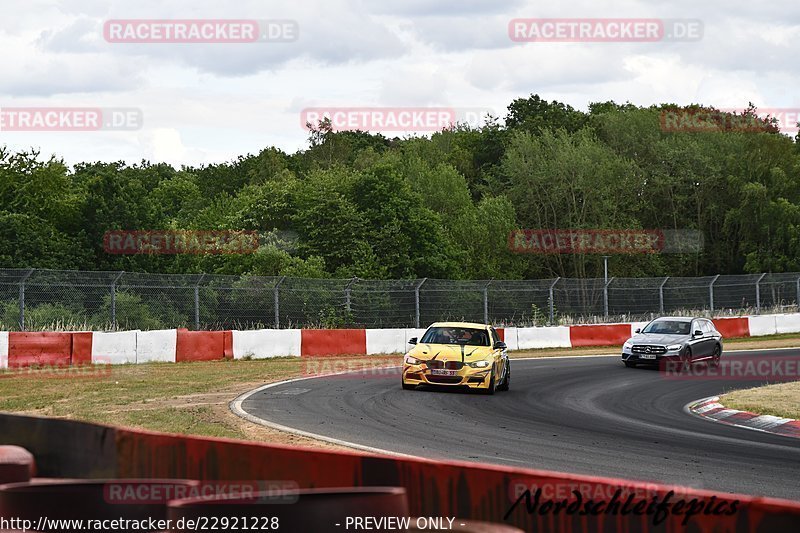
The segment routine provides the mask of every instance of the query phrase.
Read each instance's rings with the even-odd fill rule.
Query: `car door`
[[[716,341],[714,335],[713,327],[711,325],[710,321],[706,320],[702,320],[701,329],[704,335],[702,343],[703,349],[703,357],[706,358],[711,357],[713,353],[713,348]]]
[[[497,371],[498,380],[499,376],[503,376],[505,371],[505,366],[507,363],[507,354],[506,350],[502,350],[499,356],[496,356],[495,360],[498,362]],[[490,341],[493,351],[494,349],[494,344],[501,340],[499,335],[494,327],[490,327]]]
[[[721,339],[721,335],[716,329],[712,321],[708,320],[707,325],[709,331],[708,335],[709,339],[709,356],[713,356],[714,351],[717,344]]]
[[[691,338],[690,343],[692,354],[692,358],[695,360],[705,357],[705,334],[704,327],[701,320],[697,319],[692,321],[690,331]],[[703,333],[703,337],[697,337],[694,335],[697,330]]]

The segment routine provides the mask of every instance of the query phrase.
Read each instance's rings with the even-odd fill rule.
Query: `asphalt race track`
[[[246,399],[241,406],[247,413],[273,423],[358,444],[431,459],[455,459],[676,484],[724,492],[733,492],[800,500],[800,440],[702,420],[683,412],[686,403],[733,389],[757,386],[755,381],[666,379],[657,369],[626,369],[617,357],[578,357],[557,359],[512,360],[512,390],[491,396],[437,389],[401,390],[399,370],[318,378],[292,382],[265,389]],[[773,357],[799,356],[800,349],[726,353],[722,361],[756,353]]]

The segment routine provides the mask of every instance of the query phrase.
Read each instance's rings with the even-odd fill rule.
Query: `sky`
[[[776,0],[762,3],[736,0],[609,1],[587,0],[538,2],[529,0],[308,0],[281,3],[273,0],[241,0],[234,2],[160,0],[116,1],[86,0],[30,0],[26,2],[4,2],[0,26],[0,49],[4,53],[0,81],[0,110],[86,108],[135,110],[128,128],[93,131],[21,131],[1,123],[0,145],[12,150],[37,149],[45,156],[53,154],[71,164],[97,161],[166,162],[179,167],[225,162],[272,145],[291,153],[308,146],[308,132],[303,126],[304,111],[310,108],[479,109],[503,118],[511,101],[534,94],[585,110],[591,102],[611,100],[645,106],[662,103],[713,105],[720,108],[744,108],[751,102],[763,109],[800,109],[800,1]],[[701,38],[646,42],[517,42],[509,34],[509,22],[515,19],[687,19],[703,25]],[[244,20],[288,22],[290,26],[273,23],[277,38],[266,42],[228,43],[115,42],[103,32],[109,23],[124,20]],[[411,133],[388,131],[391,136]]]

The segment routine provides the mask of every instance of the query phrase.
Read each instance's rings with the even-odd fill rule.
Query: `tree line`
[[[800,271],[800,139],[781,134],[774,120],[758,118],[752,105],[742,115],[763,128],[736,128],[736,121],[717,120],[710,128],[664,128],[664,113],[680,109],[672,104],[646,107],[608,102],[591,104],[586,112],[533,95],[512,101],[504,118],[494,118],[482,127],[459,125],[430,135],[397,138],[361,131],[335,131],[324,121],[311,129],[307,148],[290,155],[272,146],[226,163],[176,169],[164,163],[144,161],[138,164],[87,162],[68,167],[60,157],[0,148],[0,267],[262,275],[379,279],[402,278],[505,279],[603,276],[600,255],[525,255],[510,251],[508,236],[515,229],[661,229],[698,230],[704,235],[704,249],[698,253],[614,255],[609,261],[614,277],[675,276]],[[111,255],[102,247],[105,233],[112,230],[251,230],[269,236],[254,253],[201,255]],[[696,106],[690,110],[725,117],[728,113]]]

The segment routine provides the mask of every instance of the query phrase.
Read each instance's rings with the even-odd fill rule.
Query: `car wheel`
[[[688,371],[692,364],[692,355],[691,348],[687,346],[684,355],[681,357],[680,368],[683,371]]]
[[[502,391],[508,391],[510,387],[510,380],[511,374],[510,363],[506,361],[506,368],[505,377],[501,384],[497,388],[497,390]]]
[[[721,349],[720,345],[716,345],[716,346],[713,353],[711,361],[711,366],[716,368],[720,366],[721,356]]]
[[[629,362],[625,361],[624,363],[627,368],[636,368],[636,363],[633,362]]]

